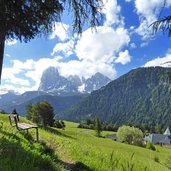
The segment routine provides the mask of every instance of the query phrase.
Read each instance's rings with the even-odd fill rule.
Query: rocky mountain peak
[[[48,92],[60,94],[63,93],[89,93],[100,88],[105,85],[112,80],[109,79],[109,78],[98,72],[90,78],[86,79],[83,77],[81,80],[79,76],[75,75],[74,76],[72,75],[67,78],[64,77],[59,74],[58,69],[54,67],[50,67],[44,71],[41,78],[41,82],[39,87],[39,91],[43,91]]]

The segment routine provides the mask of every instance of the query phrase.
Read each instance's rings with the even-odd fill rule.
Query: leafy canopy
[[[78,0],[80,1],[72,0],[61,0],[63,1],[55,0],[19,0],[21,1],[14,0],[10,0],[6,1],[2,0],[0,2],[0,19],[1,27],[0,29],[6,38],[16,38],[22,41],[22,40],[26,42],[34,38],[38,34],[42,33],[42,32],[46,33],[51,30],[53,26],[55,21],[61,22],[61,16],[65,9],[72,14],[73,18],[73,29],[78,33],[82,33],[82,28],[87,21],[89,21],[90,26],[95,26],[98,21],[97,16],[100,5],[99,3],[103,4],[101,0]]]
[[[32,121],[44,127],[49,126],[53,126],[54,118],[53,120],[54,116],[53,107],[46,101],[42,102],[40,102],[36,104],[32,105],[29,105],[27,108],[27,118]]]
[[[133,144],[137,145],[141,144],[142,138],[143,138],[143,134],[141,130],[138,128],[127,126],[123,125],[125,126],[120,127],[117,132],[117,137],[121,140],[129,144]]]

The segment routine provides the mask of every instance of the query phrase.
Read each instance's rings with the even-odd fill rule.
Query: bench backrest
[[[11,126],[14,126],[18,129],[19,116],[14,114],[9,114],[9,121]]]

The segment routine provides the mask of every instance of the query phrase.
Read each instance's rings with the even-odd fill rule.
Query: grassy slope
[[[35,143],[27,137],[25,139],[25,135],[19,133],[14,137],[10,138],[16,132],[15,128],[11,128],[9,125],[7,115],[0,115],[0,118],[3,122],[3,127],[0,132],[1,139],[5,138],[9,142],[15,142],[19,144],[24,150],[27,155],[32,157],[34,156],[35,160],[29,163],[26,159],[19,155],[15,158],[24,158],[19,165],[21,165],[21,169],[16,170],[26,170],[26,166],[31,165],[27,170],[42,170],[41,164],[45,167],[56,170],[71,170],[71,168],[75,170],[85,170],[89,171],[93,170],[106,171],[112,170],[112,166],[117,165],[117,160],[119,159],[118,170],[122,170],[121,167],[122,163],[125,166],[130,159],[130,157],[134,152],[134,157],[132,162],[134,163],[134,170],[139,171],[143,170],[147,166],[147,170],[156,171],[165,171],[169,170],[165,166],[166,160],[171,152],[171,150],[163,148],[157,146],[157,151],[153,151],[143,148],[129,145],[121,143],[108,139],[95,137],[94,131],[76,128],[78,124],[70,122],[66,122],[66,130],[52,129],[46,130],[39,129],[40,137],[41,142],[43,141],[44,143]],[[4,152],[0,154],[0,167],[6,166],[10,162],[2,159]],[[35,130],[30,130],[31,135],[35,137]],[[39,157],[41,153],[46,153],[43,159]],[[155,156],[159,158],[159,162],[155,162],[154,160]],[[18,163],[13,165],[13,170],[17,167]],[[52,153],[50,149],[54,150],[55,154]],[[107,134],[112,132],[105,132],[102,134]],[[26,120],[23,118],[24,122]],[[10,170],[9,168],[5,170]],[[113,161],[113,165],[111,164]]]

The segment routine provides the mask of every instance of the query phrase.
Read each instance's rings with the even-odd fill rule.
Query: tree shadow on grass
[[[0,133],[4,136],[0,139],[0,170],[6,171],[6,170],[10,171],[17,170],[22,170],[43,171],[60,171],[62,167],[63,168],[69,171],[93,171],[93,170],[81,162],[72,163],[70,162],[65,162],[59,159],[58,158],[53,149],[52,149],[44,142],[40,142],[35,146],[33,139],[29,134],[22,132],[24,138],[22,139],[15,134],[13,133],[8,132],[4,130],[0,129]],[[50,129],[51,131],[53,130],[54,131],[56,129]],[[57,130],[57,136],[59,132]]]
[[[92,169],[83,163],[82,162],[70,163],[65,162],[61,161],[62,166],[63,164],[64,169],[71,171],[94,171]]]
[[[13,138],[19,141],[21,139],[15,134],[19,133],[16,131],[16,133],[12,133],[8,132],[3,129],[0,129],[0,133],[3,135],[8,137],[9,138]]]
[[[0,133],[6,136],[10,139],[11,139],[11,138],[16,140],[19,141],[23,140],[25,139],[21,139],[17,134],[19,134],[19,133],[27,140],[31,143],[34,143],[35,141],[31,135],[32,134],[28,134],[30,133],[25,130],[17,131],[17,129],[15,133],[11,133],[7,131],[3,130],[5,129],[0,129]]]
[[[76,138],[68,135],[66,135],[60,132],[56,129],[51,127],[47,127],[45,130],[57,135],[60,136],[67,138],[73,139],[76,140]]]
[[[61,165],[59,160],[58,159],[57,155],[54,155],[54,151],[49,148],[46,144],[40,144],[36,145],[28,143],[29,142],[24,143],[17,140],[14,137],[10,139],[3,137],[0,140],[0,164],[1,168],[5,171],[22,170],[43,171],[56,171],[60,170]]]

